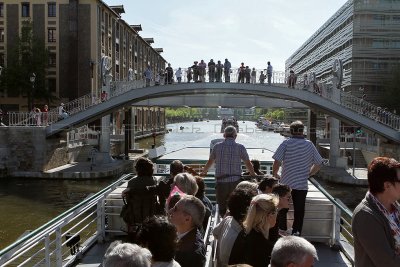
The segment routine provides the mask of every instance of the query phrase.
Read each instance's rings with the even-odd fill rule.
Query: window
[[[4,3],[0,3],[0,17],[4,17]]]
[[[30,4],[25,2],[23,3],[21,3],[21,11],[22,17],[29,17],[30,15]]]
[[[51,67],[55,67],[56,65],[56,54],[54,53],[49,53],[48,62],[48,66]]]
[[[56,3],[52,2],[50,3],[48,3],[48,17],[56,17]]]
[[[48,42],[56,42],[56,29],[54,28],[48,28]]]
[[[4,34],[4,29],[2,28],[0,28],[0,42],[4,42],[5,32]]]

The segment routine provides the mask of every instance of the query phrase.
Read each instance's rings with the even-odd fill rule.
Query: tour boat
[[[119,216],[123,203],[121,193],[126,187],[129,180],[136,175],[130,173],[122,176],[116,181],[97,193],[90,196],[74,207],[58,216],[39,228],[24,236],[0,252],[0,266],[100,266],[106,249],[112,241],[126,238],[126,225]],[[354,251],[352,245],[352,236],[350,224],[352,213],[345,205],[328,194],[314,179],[310,178],[302,236],[313,243],[317,248],[319,259],[314,266],[352,266],[354,262]],[[210,151],[210,147],[187,147],[163,155],[156,160],[156,177],[169,175],[169,164],[174,160],[178,159],[198,171],[208,159]],[[205,235],[204,242],[207,248],[206,267],[216,266],[215,252],[217,244],[212,235],[212,230],[221,219],[217,211],[209,220]],[[249,156],[260,160],[262,170],[270,174],[272,170],[272,159],[273,151],[262,148],[247,148]],[[215,180],[211,173],[205,180],[207,188],[205,193],[211,200],[215,202]],[[292,208],[288,215],[288,224],[290,227],[293,217]]]

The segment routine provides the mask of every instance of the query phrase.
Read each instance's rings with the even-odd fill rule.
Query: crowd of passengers
[[[136,163],[137,176],[129,181],[126,189],[121,193],[127,204],[122,209],[121,216],[126,223],[129,237],[128,243],[115,242],[111,244],[104,257],[103,266],[108,267],[141,266],[204,267],[206,260],[205,232],[210,216],[215,212],[215,208],[205,194],[205,184],[203,179],[211,165],[215,163],[216,195],[219,214],[223,220],[211,230],[217,242],[216,258],[217,266],[289,267],[287,266],[311,267],[318,258],[316,247],[301,237],[308,177],[318,171],[322,160],[312,143],[304,138],[303,125],[299,120],[290,124],[292,137],[283,141],[273,156],[273,176],[264,174],[260,169],[260,163],[256,160],[249,161],[246,149],[235,141],[237,133],[233,126],[228,126],[224,132],[224,140],[213,147],[209,160],[199,174],[194,170],[177,160],[170,164],[170,176],[157,181],[153,176],[153,163],[149,159],[139,158]],[[352,225],[354,236],[355,258],[355,266],[400,266],[400,207],[397,202],[400,198],[400,163],[393,159],[378,156],[368,165],[368,177],[369,189],[365,198],[355,210]],[[288,229],[286,216],[289,208],[289,203],[293,203],[294,213],[293,229]],[[241,160],[245,164],[248,173],[232,174],[241,169]],[[221,175],[222,171],[230,169],[231,175]],[[300,177],[307,177],[304,181],[299,181]],[[276,174],[281,166],[281,175]]]
[[[204,235],[208,220],[215,208],[205,194],[205,186],[204,179],[197,174],[191,167],[183,165],[179,160],[173,161],[170,166],[170,176],[157,181],[153,176],[153,163],[149,159],[139,158],[136,163],[137,176],[129,181],[126,189],[122,193],[127,204],[121,215],[127,224],[129,237],[129,243],[124,243],[117,241],[111,244],[105,255],[103,266],[126,266],[117,264],[125,260],[122,254],[127,254],[130,261],[138,262],[136,266],[174,266],[203,267],[206,259],[206,247],[204,243]],[[259,175],[257,179],[245,180],[241,181],[232,192],[227,202],[228,210],[220,224],[213,230],[213,234],[219,243],[217,252],[218,266],[223,266],[239,264],[248,264],[252,266],[267,266],[271,259],[271,255],[274,245],[280,236],[287,235],[287,231],[280,230],[276,222],[278,209],[289,207],[291,189],[287,185],[279,184],[277,179],[263,173],[260,169],[260,164],[258,160],[252,160],[255,172]],[[309,256],[307,260],[310,261],[317,257],[315,248],[307,241],[299,237],[288,237],[281,246],[287,246],[291,249],[296,249],[296,245],[302,244],[300,251]],[[288,254],[282,258],[282,252],[278,248],[276,252],[278,256],[275,266],[286,266],[287,259],[293,260]],[[302,262],[304,257],[298,257],[295,261]]]

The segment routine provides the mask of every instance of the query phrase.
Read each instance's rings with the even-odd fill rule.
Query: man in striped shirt
[[[204,167],[201,176],[207,175],[208,170],[215,161],[216,196],[220,214],[222,217],[226,211],[226,202],[230,194],[235,188],[240,181],[242,171],[241,166],[241,160],[245,163],[247,169],[251,176],[256,176],[248,155],[246,148],[241,144],[235,142],[237,135],[237,129],[233,126],[229,126],[224,129],[224,136],[225,140],[215,145],[212,150],[208,161]]]
[[[291,189],[294,211],[294,217],[292,233],[294,235],[300,235],[302,230],[305,208],[306,197],[308,190],[308,178],[318,172],[322,163],[322,158],[313,143],[305,139],[303,134],[304,126],[301,121],[295,121],[290,126],[290,130],[292,137],[282,142],[273,156],[274,161],[273,166],[273,176],[280,179],[280,183],[288,185]],[[282,171],[280,177],[278,174],[278,170],[282,164]]]

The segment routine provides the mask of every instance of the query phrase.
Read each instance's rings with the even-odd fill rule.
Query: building
[[[142,29],[141,25],[130,25],[120,17],[124,12],[123,6],[108,6],[105,2],[98,0],[51,0],[47,1],[39,0],[7,0],[0,3],[0,65],[7,69],[7,62],[14,60],[7,54],[16,42],[21,31],[22,22],[29,19],[33,24],[33,35],[43,40],[49,52],[49,59],[46,77],[46,85],[48,90],[61,101],[66,102],[88,94],[100,96],[102,84],[101,73],[101,60],[103,56],[110,56],[112,66],[111,73],[114,81],[141,79],[146,66],[150,65],[154,72],[164,69],[166,61],[160,54],[163,48],[154,48],[150,45],[154,42],[153,38],[143,38],[138,34]],[[12,111],[27,111],[27,97],[12,94],[9,92],[2,93],[0,103],[3,110]],[[60,103],[51,103],[53,107]]]
[[[391,77],[391,69],[398,64],[400,59],[400,1],[396,0],[349,0],[298,49],[286,60],[285,69],[287,75],[292,68],[298,75],[300,81],[306,74],[315,73],[316,79],[321,82],[327,82],[332,76],[332,67],[335,59],[341,59],[343,64],[343,77],[342,86],[343,90],[348,91],[355,95],[361,97],[365,92],[368,101],[378,105],[382,105],[382,98],[386,79]]]

